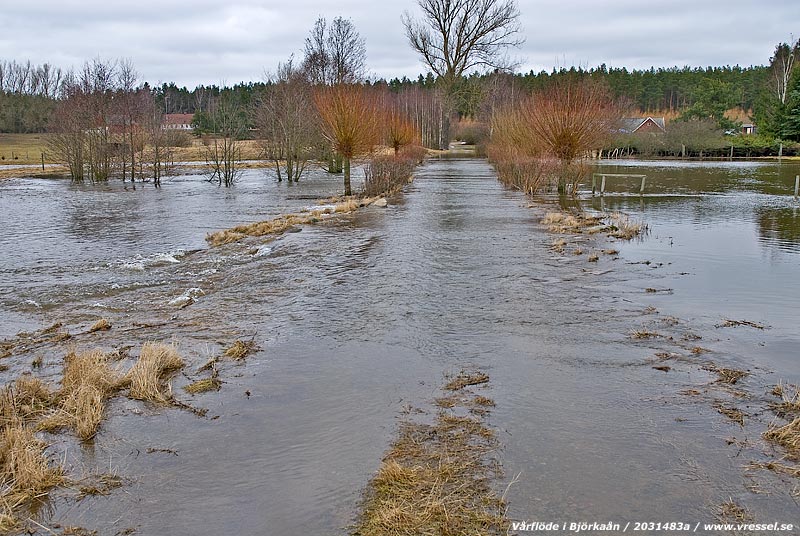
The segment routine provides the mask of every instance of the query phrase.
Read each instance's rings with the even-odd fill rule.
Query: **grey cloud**
[[[131,58],[144,78],[151,82],[172,81],[185,86],[261,79],[263,71],[274,69],[277,63],[302,52],[304,38],[318,16],[351,18],[366,41],[369,69],[376,77],[415,76],[426,70],[408,46],[400,20],[403,10],[416,11],[415,0],[401,0],[390,4],[367,0],[343,0],[332,6],[318,0],[233,0],[226,4],[215,0],[178,1],[174,0],[105,1],[95,0],[31,0],[2,7],[4,33],[0,36],[3,58],[52,63],[64,67],[75,66],[95,56]],[[700,66],[765,64],[777,42],[787,40],[800,21],[796,0],[776,0],[767,5],[751,0],[675,0],[665,4],[638,0],[590,1],[519,0],[525,44],[511,55],[522,59],[522,70],[538,70],[575,64],[583,66],[608,65],[641,68],[678,65]]]

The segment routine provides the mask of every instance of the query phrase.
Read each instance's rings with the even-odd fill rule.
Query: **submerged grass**
[[[748,376],[750,373],[742,370],[719,367],[712,363],[703,367],[703,370],[709,371],[715,373],[718,377],[716,381],[718,383],[722,383],[730,385],[735,385],[742,379]]]
[[[445,390],[454,391],[464,389],[465,387],[482,384],[489,382],[489,376],[486,374],[481,372],[469,373],[462,370],[458,375],[451,379],[444,387]]]
[[[460,408],[478,405],[491,406],[495,403],[486,397],[472,397],[461,388],[487,382],[489,378],[482,374],[469,375],[462,373],[444,388],[461,392],[437,399],[437,405],[448,409],[441,410],[432,424],[401,422],[398,435],[368,487],[362,512],[352,534],[360,536],[463,535],[501,535],[507,533],[508,525],[504,500],[493,493],[490,480],[499,476],[500,468],[490,456],[499,447],[494,433],[481,419],[454,414]]]
[[[541,223],[547,227],[550,232],[564,234],[580,234],[585,233],[589,234],[606,233],[610,236],[623,240],[629,240],[648,233],[648,226],[641,222],[631,220],[628,215],[617,212],[601,215],[591,216],[580,213],[575,214],[566,212],[549,212],[542,218]]]
[[[198,380],[184,387],[185,391],[190,394],[197,394],[212,391],[218,391],[221,387],[222,381],[215,377]]]
[[[373,202],[378,198],[346,198],[337,202],[333,206],[301,213],[285,214],[269,220],[241,225],[207,235],[206,240],[211,246],[219,246],[239,241],[247,237],[255,237],[281,234],[294,227],[300,225],[314,224],[322,221],[324,215],[334,213],[350,213]]]
[[[738,504],[731,498],[730,498],[718,507],[715,513],[715,517],[721,522],[726,523],[734,522],[739,523],[745,523],[753,520],[752,514],[745,508]]]
[[[225,350],[224,356],[235,361],[240,361],[246,358],[251,353],[258,348],[253,340],[248,341],[236,340],[230,347]]]

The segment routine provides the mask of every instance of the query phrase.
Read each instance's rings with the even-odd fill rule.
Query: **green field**
[[[53,163],[48,160],[46,152],[47,134],[4,134],[0,133],[0,165],[11,165],[40,164],[42,160],[42,154],[45,153],[45,163]]]

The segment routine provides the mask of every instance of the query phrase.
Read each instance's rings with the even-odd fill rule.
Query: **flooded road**
[[[751,173],[702,167],[689,179],[669,183],[675,169],[650,165],[654,191],[645,198],[608,194],[602,208],[624,210],[650,224],[651,235],[641,242],[610,242],[603,236],[571,236],[564,255],[550,250],[554,237],[538,222],[553,207],[534,203],[501,185],[485,160],[444,160],[425,163],[410,186],[385,209],[371,207],[271,240],[259,239],[208,250],[202,240],[209,231],[302,208],[336,192],[339,182],[321,176],[292,187],[271,183],[254,172],[233,189],[223,191],[184,176],[158,190],[85,187],[35,180],[15,180],[0,184],[0,206],[8,232],[2,239],[0,310],[4,336],[63,320],[73,335],[72,346],[111,348],[154,340],[175,340],[190,365],[173,383],[180,399],[209,410],[205,417],[116,398],[94,444],[82,445],[61,436],[51,438],[75,474],[114,471],[127,483],[107,497],[58,496],[44,520],[64,526],[79,525],[112,535],[134,527],[138,534],[344,534],[357,513],[363,488],[377,468],[403,414],[428,406],[445,376],[465,368],[485,371],[492,378],[486,393],[497,403],[489,422],[497,429],[505,475],[511,519],[546,521],[657,521],[711,522],[714,509],[731,497],[760,519],[799,522],[793,480],[743,468],[769,450],[758,438],[772,417],[765,409],[768,388],[781,380],[800,381],[797,352],[800,336],[792,306],[800,297],[798,228],[792,206],[781,185],[787,170],[770,166]],[[244,364],[222,363],[222,390],[191,397],[180,389],[197,376],[195,370],[237,338],[251,338],[261,347]],[[709,362],[752,371],[741,387],[742,397],[712,383],[715,375],[702,368]],[[739,399],[748,416],[744,428],[726,419],[713,405]],[[66,347],[43,349],[44,367],[35,374],[54,379]],[[725,317],[766,323],[770,330],[716,327]],[[6,379],[30,367],[31,353],[7,359]],[[78,334],[99,317],[109,318],[115,327],[108,333]],[[666,372],[653,369],[658,351],[681,353]],[[645,328],[660,332],[659,339],[634,340],[630,333]],[[607,248],[621,251],[588,263],[587,254]],[[176,299],[191,295],[196,302],[183,309]],[[698,344],[710,352],[694,358],[689,350]]]

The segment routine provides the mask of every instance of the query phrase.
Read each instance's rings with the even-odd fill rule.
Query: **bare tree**
[[[520,30],[518,22],[519,12],[514,0],[417,0],[422,12],[422,20],[415,20],[407,11],[403,16],[403,21],[410,44],[434,73],[443,79],[447,85],[451,85],[471,68],[506,68],[503,52],[507,47],[520,45],[524,40],[517,36]]]
[[[312,83],[329,85],[343,83],[347,84],[359,82],[364,78],[366,71],[366,50],[364,41],[360,36],[351,20],[338,17],[332,21],[329,27],[325,18],[319,18],[316,22],[305,42],[305,55],[303,63],[303,68]]]
[[[214,130],[217,134],[206,148],[206,160],[211,169],[208,180],[227,187],[232,186],[237,180],[242,171],[240,139],[245,135],[246,127],[242,111],[229,96],[222,95],[213,106],[212,115],[214,126]]]
[[[261,145],[266,158],[274,163],[277,180],[282,181],[285,172],[286,179],[290,182],[299,180],[305,170],[318,137],[311,88],[302,71],[295,67],[291,58],[285,63],[279,64],[277,72],[271,80],[272,84],[268,87],[256,106],[256,123],[260,131]]]
[[[774,55],[770,60],[770,76],[769,83],[773,93],[778,100],[782,105],[786,104],[791,77],[795,67],[800,59],[800,39],[793,44],[789,43],[780,43],[776,47]]]

